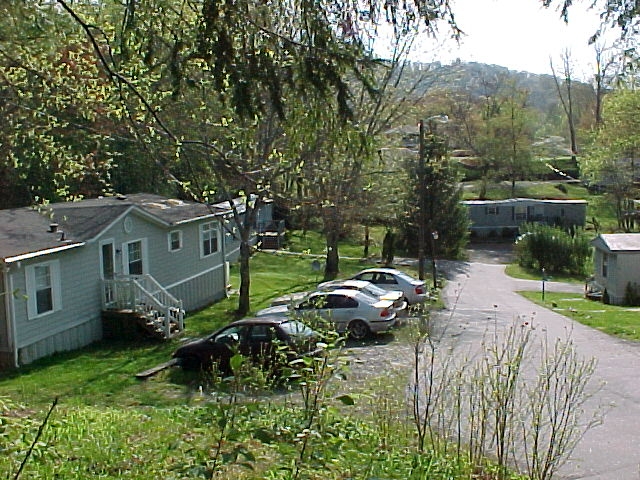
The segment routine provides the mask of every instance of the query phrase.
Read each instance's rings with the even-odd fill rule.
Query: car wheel
[[[348,329],[349,335],[352,339],[357,340],[361,340],[369,336],[370,332],[368,325],[364,321],[360,320],[354,320],[348,324]]]

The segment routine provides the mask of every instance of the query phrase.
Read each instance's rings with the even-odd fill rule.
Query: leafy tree
[[[490,178],[501,178],[505,176],[511,181],[512,195],[514,195],[516,181],[527,177],[530,171],[532,156],[532,147],[536,115],[528,105],[529,96],[527,91],[518,88],[514,82],[503,77],[483,78],[483,94],[482,103],[469,100],[458,104],[453,111],[453,115],[462,124],[459,128],[459,136],[467,147],[476,155],[481,173],[481,185],[480,198],[484,198],[487,183]]]
[[[620,72],[618,71],[620,64],[615,54],[611,48],[602,43],[594,43],[595,71],[592,82],[595,96],[595,127],[598,128],[603,124],[602,113],[602,108],[604,96],[608,93],[615,79]]]
[[[52,5],[43,4],[36,8],[23,2],[4,2],[0,8],[0,90],[2,97],[0,108],[3,119],[0,129],[0,165],[3,193],[0,207],[19,206],[45,200],[53,201],[86,196],[94,196],[109,190],[108,179],[114,167],[114,147],[117,138],[127,135],[119,124],[120,117],[113,103],[115,88],[100,72],[89,46],[69,19],[63,18]],[[51,40],[55,38],[65,39],[62,45]]]
[[[336,107],[337,120],[328,122],[334,129],[354,116],[348,79],[367,85],[372,52],[367,46],[368,30],[380,20],[389,21],[398,37],[411,32],[421,23],[431,30],[438,19],[447,19],[456,33],[455,24],[447,0],[409,4],[370,2],[367,9],[354,9],[349,2],[305,2],[266,4],[250,0],[228,3],[205,0],[200,4],[184,3],[177,7],[173,1],[161,0],[141,3],[131,0],[118,5],[101,1],[79,4],[56,0],[57,4],[84,30],[104,71],[116,86],[132,129],[143,144],[159,154],[157,162],[164,174],[184,194],[200,199],[209,199],[212,192],[228,199],[239,193],[259,201],[242,216],[246,221],[281,169],[276,168],[284,158],[280,149],[268,149],[247,131],[279,133],[281,140],[287,129],[278,123],[289,122],[301,101],[324,108],[323,98]],[[249,247],[242,235],[241,298],[238,312],[247,312],[249,286],[248,263]],[[180,112],[186,93],[194,106],[194,93],[202,95],[200,104],[209,120],[194,130],[187,129],[206,115],[190,110],[168,122],[166,112]],[[327,158],[339,158],[338,151],[332,147]],[[286,149],[304,153],[306,149],[288,145]],[[219,106],[220,115],[212,114],[213,105]],[[331,200],[325,204],[331,212]]]
[[[528,108],[528,93],[511,84],[503,95],[499,112],[487,120],[489,130],[493,140],[488,142],[488,154],[493,157],[498,169],[506,172],[511,182],[511,195],[515,197],[515,186],[517,180],[526,178],[530,171],[532,158],[532,144],[534,136],[534,113]]]
[[[407,166],[410,173],[409,181],[411,188],[409,194],[405,199],[405,216],[401,220],[399,241],[409,252],[417,252],[420,232],[425,235],[424,242],[432,259],[438,256],[450,258],[458,258],[468,242],[468,214],[461,204],[462,194],[458,173],[448,158],[446,139],[433,131],[426,135],[424,145],[427,151],[424,175],[419,170],[420,166],[414,161]],[[420,207],[424,207],[424,218],[421,217]],[[420,186],[420,178],[424,178],[425,182],[424,186]],[[425,223],[423,229],[419,223],[422,219]],[[437,231],[437,240],[434,238]]]
[[[603,124],[600,129],[596,131],[592,148],[581,162],[581,169],[584,175],[590,182],[603,185],[606,189],[607,194],[611,196],[615,209],[619,228],[629,232],[634,226],[634,218],[630,204],[636,196],[635,180],[638,175],[637,167],[638,157],[640,153],[640,119],[637,113],[640,108],[640,94],[637,90],[630,88],[623,88],[605,97],[603,109]]]

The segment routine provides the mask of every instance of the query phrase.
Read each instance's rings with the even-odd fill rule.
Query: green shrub
[[[585,274],[592,252],[588,237],[582,233],[574,230],[570,233],[561,228],[540,224],[526,224],[522,228],[523,233],[516,242],[516,253],[519,264],[525,268],[543,270],[549,273]]]
[[[625,286],[624,304],[628,306],[640,306],[640,286],[634,282],[633,283],[630,282]]]

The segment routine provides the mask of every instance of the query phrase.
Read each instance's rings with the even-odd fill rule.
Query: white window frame
[[[219,243],[218,228],[218,223],[214,221],[201,224],[199,229],[200,233],[199,237],[200,243],[200,254],[201,258],[205,258],[213,255],[218,252],[220,247]],[[215,249],[212,248],[210,252],[205,253],[205,242],[210,243],[214,241]],[[208,245],[211,247],[213,245]]]
[[[122,244],[122,271],[128,275],[132,275],[129,268],[130,264],[129,253],[129,245],[132,244],[139,243],[141,250],[141,256],[142,274],[148,273],[147,247],[147,243],[146,238],[141,238],[139,239],[133,240],[126,242]]]
[[[183,248],[183,235],[181,230],[174,230],[169,232],[167,236],[168,244],[168,252],[177,252]],[[175,235],[177,235],[177,240],[178,244],[177,248],[173,248],[173,244],[174,244],[173,240]]]
[[[29,320],[43,317],[62,309],[62,303],[60,275],[60,265],[58,259],[27,266],[25,268],[25,275],[27,295],[27,311]],[[51,298],[52,308],[46,311],[38,312],[37,295],[36,268],[49,268],[49,287],[51,290]]]

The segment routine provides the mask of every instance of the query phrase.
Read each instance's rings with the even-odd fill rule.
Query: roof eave
[[[34,258],[75,248],[80,247],[85,245],[85,242],[79,242],[77,243],[67,244],[63,246],[51,248],[46,249],[33,252],[26,253],[5,258],[4,261],[6,264],[19,262],[20,261]]]

